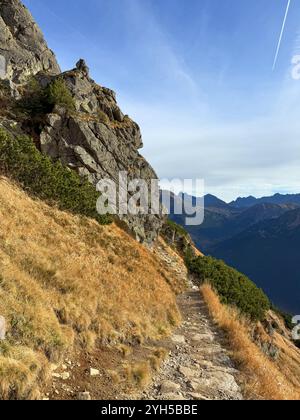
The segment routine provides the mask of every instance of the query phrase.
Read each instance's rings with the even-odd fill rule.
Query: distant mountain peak
[[[216,208],[224,207],[228,207],[228,205],[226,202],[211,194],[206,194],[204,197],[205,208],[206,207],[218,207]]]
[[[252,196],[242,198],[240,197],[230,203],[230,206],[237,208],[244,208],[251,207],[258,204],[271,204],[284,205],[289,204],[300,205],[300,194],[283,194],[277,193],[272,196],[264,197],[260,198],[256,198]]]

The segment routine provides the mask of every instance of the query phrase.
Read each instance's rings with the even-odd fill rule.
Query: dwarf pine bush
[[[57,78],[47,86],[45,93],[46,101],[51,108],[57,105],[61,106],[70,111],[75,109],[74,101],[70,91],[67,87],[64,80],[61,78]]]
[[[247,277],[236,270],[226,265],[223,261],[210,257],[198,257],[196,258],[187,258],[186,261],[189,269],[198,279],[200,283],[209,283],[215,290],[218,294],[222,302],[229,305],[236,306],[241,312],[249,317],[254,321],[263,320],[267,311],[270,309],[270,302],[268,298],[261,289],[260,289]]]
[[[99,215],[96,210],[96,204],[99,194],[93,186],[86,180],[70,169],[62,165],[59,161],[55,162],[37,150],[31,138],[24,136],[13,137],[5,131],[0,129],[0,173],[16,181],[31,193],[41,199],[57,203],[61,210],[67,210],[71,212],[96,219],[101,224],[106,224],[111,222],[111,217],[104,215]]]
[[[59,105],[69,111],[75,110],[74,100],[65,82],[62,78],[58,78],[49,83],[47,87],[43,88],[36,79],[32,78],[25,87],[23,94],[17,105],[17,109],[23,113],[33,118],[52,112],[55,105]]]

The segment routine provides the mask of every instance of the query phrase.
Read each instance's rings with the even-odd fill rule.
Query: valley
[[[196,245],[207,254],[224,260],[230,265],[249,276],[260,287],[268,294],[275,305],[281,309],[294,315],[300,313],[299,265],[300,233],[299,229],[300,195],[277,195],[258,199],[253,198],[239,199],[229,204],[210,196],[205,200],[205,216],[204,223],[199,226],[185,226],[184,215],[180,216],[172,214],[171,219],[183,226],[188,231]]]

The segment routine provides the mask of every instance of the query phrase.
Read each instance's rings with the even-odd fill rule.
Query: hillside
[[[297,315],[300,309],[300,289],[298,276],[299,260],[300,234],[300,209],[295,209],[284,213],[281,217],[256,224],[243,232],[211,248],[209,252],[218,258],[224,259],[227,263],[237,268],[251,277],[259,286],[263,288],[273,301],[283,309]]]
[[[95,350],[105,346],[113,355],[121,344],[129,349],[139,343],[162,338],[179,322],[180,317],[174,295],[185,287],[184,277],[177,268],[183,266],[176,254],[165,246],[166,255],[175,260],[173,266],[146,250],[115,225],[101,227],[95,221],[61,212],[37,200],[33,200],[6,179],[0,178],[0,212],[1,218],[0,251],[0,313],[7,321],[8,330],[6,342],[0,342],[0,398],[33,398],[38,396],[47,382],[52,363],[58,363],[67,358],[77,360],[87,352],[92,356]],[[103,397],[108,393],[107,389],[103,389]],[[118,363],[122,363],[122,356]]]

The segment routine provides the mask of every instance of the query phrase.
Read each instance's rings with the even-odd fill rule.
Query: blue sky
[[[80,57],[85,58],[91,70],[92,77],[100,84],[115,89],[123,112],[130,115],[141,125],[144,141],[143,155],[152,163],[160,178],[204,178],[207,191],[227,200],[240,196],[254,195],[259,196],[276,192],[300,192],[300,81],[292,77],[292,58],[300,52],[300,0],[292,0],[276,67],[272,71],[273,61],[288,0],[71,0],[23,0],[41,27],[50,46],[55,52],[63,70],[72,68]]]

